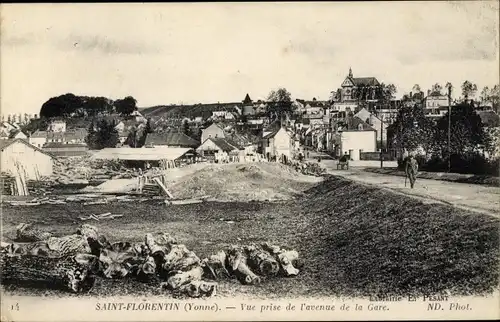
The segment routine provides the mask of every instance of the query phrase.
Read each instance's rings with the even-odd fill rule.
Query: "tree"
[[[185,135],[190,136],[192,135],[192,130],[191,132],[190,126],[187,120],[184,120],[182,126],[182,131]]]
[[[419,84],[415,84],[412,89],[413,92],[415,93],[419,93],[421,92],[421,88]]]
[[[405,149],[410,151],[422,147],[425,151],[429,150],[432,145],[433,135],[433,126],[432,121],[427,118],[424,113],[424,110],[416,104],[412,105],[403,105],[398,111],[395,121],[387,127],[387,133],[388,141],[396,148],[402,153]]]
[[[480,99],[483,104],[490,103],[495,111],[497,111],[499,106],[500,100],[500,85],[496,85],[491,89],[487,86],[482,89]]]
[[[481,151],[487,146],[489,146],[488,137],[485,132],[483,126],[480,116],[474,110],[472,105],[464,102],[451,108],[450,149],[450,154],[460,155],[464,155],[468,153]],[[437,121],[434,142],[434,151],[445,159],[447,155],[448,135],[448,113],[447,113]]]
[[[40,112],[40,116],[49,118],[63,116],[67,117],[72,116],[75,114],[79,114],[83,108],[84,102],[82,98],[71,93],[66,94],[51,98],[42,105]]]
[[[472,83],[467,80],[462,84],[461,88],[462,90],[462,96],[465,98],[463,99],[473,98],[475,95],[477,91],[477,85]]]
[[[114,121],[109,122],[104,119],[97,122],[96,125],[93,120],[90,125],[88,130],[88,134],[85,140],[90,149],[101,150],[99,149],[107,148],[116,147],[119,141],[118,131],[115,128],[116,125]]]
[[[290,116],[293,112],[293,107],[292,103],[291,94],[284,88],[280,88],[276,91],[272,90],[268,96],[268,104],[266,113],[271,120],[272,121],[277,121],[281,122],[281,118],[286,115]]]
[[[490,95],[490,90],[488,86],[485,86],[482,90],[480,94],[480,100],[483,104],[488,102]]]
[[[137,110],[137,105],[136,107],[137,102],[132,96],[128,96],[123,99],[116,100],[114,103],[115,108],[116,112],[121,114],[124,115],[129,115],[136,110]]]
[[[94,117],[100,114],[107,113],[110,109],[109,103],[110,104],[109,100],[103,97],[90,97],[86,98],[84,103],[85,107],[84,115],[89,115]]]
[[[441,94],[442,88],[442,87],[439,83],[435,83],[437,84],[432,85],[431,90],[431,92],[435,93],[434,92]]]

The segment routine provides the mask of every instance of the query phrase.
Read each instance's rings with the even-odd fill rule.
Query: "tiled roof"
[[[357,86],[375,86],[379,85],[379,84],[378,80],[374,77],[357,77],[355,78],[350,78],[353,83]]]
[[[87,144],[83,143],[70,143],[52,142],[48,142],[50,143],[45,143],[43,146],[43,148],[62,148],[77,147],[86,148],[87,146]]]
[[[229,152],[234,150],[238,150],[242,148],[238,145],[238,144],[233,141],[229,139],[223,138],[209,138],[211,141],[225,152]]]
[[[44,131],[38,130],[34,132],[31,136],[31,138],[47,138],[47,131]]]
[[[192,138],[181,132],[174,132],[170,131],[163,133],[149,133],[146,138],[146,145],[163,145],[172,146],[191,147],[195,147],[199,146],[199,142]]]
[[[375,129],[371,126],[356,116],[352,117],[352,123],[351,128],[347,129],[350,130],[357,130],[359,129],[359,125],[362,124],[363,128],[363,131],[375,131]]]
[[[1,151],[12,144],[16,142],[19,142],[24,144],[29,147],[42,153],[51,157],[54,157],[51,154],[31,144],[25,140],[23,139],[11,139],[7,140],[0,140],[0,151]]]

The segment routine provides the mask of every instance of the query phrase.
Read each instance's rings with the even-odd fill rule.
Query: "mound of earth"
[[[429,204],[410,197],[398,195],[376,186],[361,184],[344,178],[330,177],[308,191],[300,203],[309,218],[305,229],[297,234],[303,244],[308,245],[309,252],[305,254],[304,261],[308,263],[315,280],[326,281],[323,287],[331,289],[336,293],[353,296],[427,294],[475,295],[491,293],[500,283],[499,230],[500,221],[497,217],[455,208],[445,204]]]
[[[176,198],[195,198],[208,196],[212,199],[223,201],[277,200],[287,200],[295,197],[322,180],[321,178],[300,174],[290,167],[277,163],[253,163],[249,164],[232,164],[210,165],[183,177],[168,188]]]

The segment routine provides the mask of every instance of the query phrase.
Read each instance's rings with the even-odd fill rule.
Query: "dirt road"
[[[496,216],[500,216],[500,188],[473,184],[468,184],[426,179],[417,179],[414,189],[409,189],[409,182],[405,188],[405,178],[403,177],[364,172],[361,168],[350,168],[349,171],[336,169],[337,160],[327,159],[322,159],[320,164],[327,169],[330,174],[337,175],[361,182],[376,185],[382,188],[389,189],[397,193],[413,196],[431,201],[443,202],[457,207],[491,214]],[[317,153],[311,153],[311,157],[318,157]]]

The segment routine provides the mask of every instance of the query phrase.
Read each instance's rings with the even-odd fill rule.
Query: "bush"
[[[451,172],[465,174],[487,175],[498,176],[499,174],[500,159],[496,158],[491,160],[486,159],[483,155],[476,153],[472,153],[464,155],[453,154],[451,158]],[[448,171],[448,160],[437,157],[433,157],[420,168],[425,171],[436,172],[444,172]]]
[[[484,175],[499,176],[500,160],[499,158],[490,160],[478,153],[472,153],[464,155],[452,154],[451,161],[451,172],[455,173],[468,174]],[[422,155],[417,155],[416,159],[419,165],[419,170],[431,172],[448,172],[448,160],[437,156],[433,156],[429,159]],[[404,170],[405,164],[403,159],[399,158],[397,161],[399,170]]]

